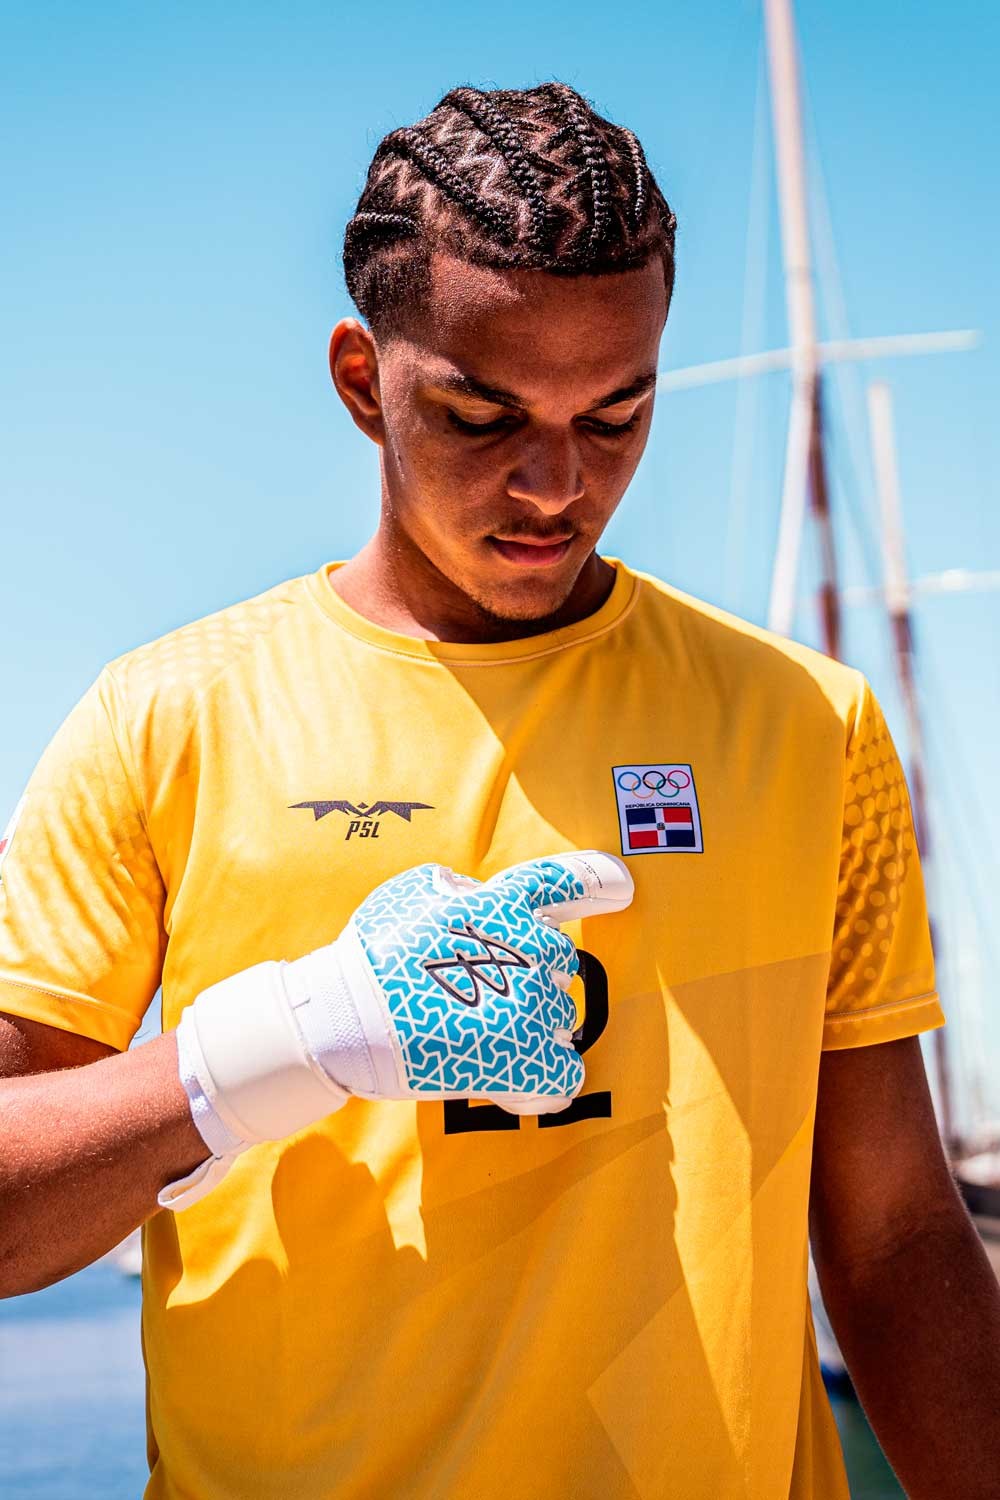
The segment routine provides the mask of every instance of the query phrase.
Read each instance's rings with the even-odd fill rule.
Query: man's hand
[[[384,883],[364,901],[336,942],[290,963],[262,963],[209,987],[185,1012],[177,1031],[180,1076],[191,1101],[193,1118],[214,1156],[159,1195],[163,1207],[185,1208],[216,1184],[235,1155],[257,1141],[282,1138],[338,1109],[351,1094],[371,1100],[485,1098],[519,1113],[541,1113],[565,1108],[583,1085],[583,1065],[572,1044],[576,1010],[566,991],[579,965],[574,945],[554,928],[558,922],[625,909],[632,899],[633,882],[622,860],[592,850],[529,861],[480,883],[434,865],[419,866]]]

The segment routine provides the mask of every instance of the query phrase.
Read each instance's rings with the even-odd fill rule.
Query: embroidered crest
[[[703,852],[701,819],[691,764],[685,763],[617,765],[613,770],[622,851],[624,855],[667,852]]]

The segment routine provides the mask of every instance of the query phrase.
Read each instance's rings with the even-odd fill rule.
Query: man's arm
[[[125,1053],[49,1026],[0,1013],[0,1297],[35,1291],[85,1266],[110,1249],[157,1210],[157,1192],[207,1159],[208,1151],[193,1122],[188,1098],[179,1080],[175,1036],[166,1034]]]
[[[1000,1482],[1000,1287],[953,1181],[941,1145],[917,1036],[822,1054],[810,1202],[810,1235],[824,1302],[858,1394],[881,1445],[911,1500],[993,1500]]]
[[[385,882],[364,901],[335,941],[292,961],[259,962],[209,986],[184,1011],[177,1030],[128,1052],[94,1061],[94,1044],[73,1044],[44,1028],[0,1016],[0,1075],[5,1035],[9,1077],[0,1078],[0,1296],[37,1289],[91,1261],[155,1211],[163,1188],[167,1207],[182,1209],[216,1186],[236,1155],[258,1142],[283,1139],[341,1109],[351,1095],[372,1100],[486,1097],[519,1114],[565,1109],[582,1086],[584,1067],[571,1043],[576,1010],[565,989],[579,962],[573,942],[550,923],[610,915],[628,907],[635,887],[623,861],[600,851],[574,851],[522,862],[480,883],[433,864],[418,866]],[[480,1007],[475,1028],[464,1021],[467,1002],[453,998],[433,975],[432,954],[451,953],[456,922],[465,919],[508,933],[534,959],[506,987],[503,1005]],[[456,1008],[464,1017],[451,1039],[453,1077],[426,1089],[404,1055],[413,1028],[434,1028],[454,1019]],[[392,983],[401,954],[423,973],[391,1001],[402,1021],[398,1030],[383,982]]]

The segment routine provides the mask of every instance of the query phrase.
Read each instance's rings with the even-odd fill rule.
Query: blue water
[[[34,1295],[0,1301],[0,1494],[7,1500],[140,1500],[147,1476],[144,1431],[144,1389],[139,1328],[140,1291],[138,1280],[125,1278],[115,1267],[100,1262],[77,1275]]]
[[[34,1295],[0,1302],[0,1494],[7,1500],[140,1500],[146,1478],[143,1375],[139,1331],[140,1290],[138,1280],[127,1279],[113,1266],[99,1262],[76,1276]],[[855,1400],[849,1396],[833,1398],[834,1410],[845,1448],[853,1500],[897,1500],[903,1496]]]

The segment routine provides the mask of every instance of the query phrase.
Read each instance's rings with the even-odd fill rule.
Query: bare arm
[[[952,1181],[940,1143],[917,1037],[822,1055],[810,1213],[814,1257],[826,1307],[859,1396],[884,1451],[911,1500],[985,1500],[996,1495],[1000,1456],[1000,1291],[984,1249]]]
[[[192,1121],[187,1098],[178,1078],[174,1035],[166,1034],[121,1055],[99,1043],[37,1023],[0,1014],[0,1297],[35,1291],[85,1266],[110,1249],[157,1210],[157,1192],[207,1159],[207,1149]]]

